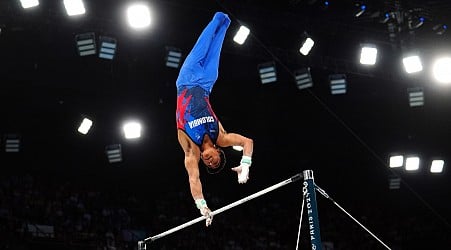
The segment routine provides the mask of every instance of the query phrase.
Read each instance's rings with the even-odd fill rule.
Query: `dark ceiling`
[[[441,195],[449,197],[451,176],[447,165],[443,175],[428,174],[427,160],[437,155],[450,162],[451,89],[436,84],[429,74],[431,59],[439,52],[451,50],[450,34],[436,35],[431,28],[438,23],[450,23],[451,3],[447,1],[367,1],[368,11],[358,18],[353,16],[354,1],[331,1],[327,9],[321,1],[229,1],[169,0],[147,1],[153,9],[154,21],[152,28],[142,33],[132,32],[126,27],[122,12],[127,1],[86,1],[87,15],[73,19],[66,16],[60,1],[43,1],[37,9],[23,10],[15,0],[2,0],[0,4],[0,98],[0,134],[19,134],[24,142],[20,154],[0,153],[0,167],[55,173],[92,173],[98,170],[105,176],[116,173],[135,172],[162,176],[157,182],[170,183],[172,179],[185,181],[182,152],[177,142],[175,124],[175,81],[178,71],[164,66],[166,46],[180,48],[186,56],[205,25],[217,10],[226,12],[233,18],[223,49],[219,77],[211,98],[213,107],[227,130],[244,134],[255,140],[254,162],[250,185],[261,188],[306,169],[313,169],[318,183],[331,193],[355,202],[369,196],[382,200],[393,192],[418,198],[410,202],[424,207],[426,212],[435,215],[443,227],[449,230],[451,202],[439,200]],[[117,39],[118,49],[113,62],[95,57],[79,57],[75,45],[75,35],[94,31],[97,37],[110,36]],[[405,23],[397,22],[398,30],[390,40],[388,24],[379,22],[380,15],[388,11],[408,12],[415,9],[426,17],[425,25],[415,30],[409,30]],[[421,169],[415,173],[387,169],[387,156],[394,152],[419,155],[423,158]],[[400,65],[402,52],[417,48],[425,60],[425,71],[413,76],[405,76]],[[144,123],[143,139],[133,142],[126,142],[119,131],[123,118],[138,118]],[[371,68],[359,66],[357,58],[359,45],[368,41],[379,46],[379,63]],[[260,84],[256,65],[274,60],[278,71],[279,82],[264,85]],[[314,84],[313,88],[299,91],[292,79],[294,70],[310,66]],[[112,169],[104,154],[105,145],[122,143],[124,159],[119,168]],[[348,92],[344,95],[330,95],[328,76],[335,73],[347,74]],[[425,93],[425,106],[413,108],[409,107],[407,91],[411,87],[422,87]],[[302,57],[298,52],[301,35],[305,30],[317,41],[309,57]],[[246,45],[238,46],[232,42],[233,34],[242,22],[252,30]],[[83,114],[95,120],[92,132],[84,137],[75,131]],[[388,191],[388,176],[400,176],[404,180],[400,191]],[[230,151],[230,167],[237,163],[239,155]],[[228,173],[224,183],[236,182]],[[354,199],[346,196],[355,191]]]

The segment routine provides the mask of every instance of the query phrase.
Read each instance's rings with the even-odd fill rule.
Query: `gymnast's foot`
[[[214,19],[218,19],[221,23],[224,23],[229,24],[231,20],[230,19],[227,14],[226,14],[222,12],[216,12],[214,16]]]

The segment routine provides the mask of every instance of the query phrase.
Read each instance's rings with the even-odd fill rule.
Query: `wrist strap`
[[[249,156],[245,156],[243,155],[241,160],[240,163],[242,165],[246,165],[244,166],[250,167],[252,163],[252,158]]]
[[[207,207],[207,203],[206,203],[205,199],[196,199],[195,202],[197,208],[200,209]]]

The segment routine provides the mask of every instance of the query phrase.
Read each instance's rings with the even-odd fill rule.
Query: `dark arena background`
[[[201,216],[190,194],[183,152],[178,143],[175,119],[176,97],[175,81],[181,65],[168,65],[169,55],[179,55],[182,63],[203,28],[218,10],[227,13],[232,21],[223,44],[218,79],[210,97],[213,108],[227,131],[240,133],[254,140],[254,153],[249,182],[238,185],[236,173],[229,169],[238,166],[242,152],[226,147],[227,165],[220,174],[210,175],[201,165],[200,172],[205,198],[213,211],[306,170],[313,170],[316,184],[327,192],[346,212],[317,192],[316,197],[322,245],[324,250],[365,249],[387,249],[375,236],[393,250],[429,249],[448,249],[451,244],[451,178],[449,164],[451,160],[451,33],[446,30],[450,24],[451,2],[446,0],[372,0],[362,1],[340,0],[258,0],[150,0],[140,1],[84,0],[84,13],[70,15],[65,11],[70,1],[56,0],[38,1],[0,0],[0,249],[48,249],[119,250],[138,249],[137,242]],[[216,215],[208,229],[202,221],[147,244],[147,249],[311,249],[309,225],[301,181],[292,183]],[[127,7],[139,2],[150,9],[150,25],[136,30],[127,21]],[[125,139],[121,125],[129,119],[141,122],[141,138]],[[362,45],[378,51],[373,66],[360,63]],[[234,36],[242,24],[251,31],[242,45],[234,41]],[[77,131],[84,117],[92,121],[91,130],[84,134]],[[315,42],[307,55],[299,52],[307,37]],[[273,79],[262,79],[260,73],[268,66],[274,70]],[[422,67],[410,70],[405,63],[419,60]],[[116,149],[120,158],[108,158],[111,149]],[[102,46],[105,41],[112,45],[105,50]],[[85,48],[94,48],[91,54]]]

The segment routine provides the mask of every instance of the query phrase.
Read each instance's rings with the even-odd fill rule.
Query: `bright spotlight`
[[[360,62],[361,64],[366,65],[374,65],[376,62],[377,58],[377,54],[378,50],[377,50],[376,46],[372,45],[363,45],[361,49]]]
[[[141,4],[134,4],[136,5],[131,5],[127,10],[127,15],[128,21],[131,27],[139,29],[147,27],[151,24],[151,20],[149,8],[145,5]]]
[[[85,14],[86,10],[85,9],[84,2],[81,0],[64,0],[64,6],[68,15],[71,16]]]
[[[300,51],[301,54],[305,56],[308,55],[308,54],[314,45],[314,41],[310,38],[307,38],[303,44],[302,45],[299,51]]]
[[[389,163],[390,168],[393,168],[402,167],[404,163],[404,157],[401,155],[392,155],[394,156],[390,156]]]
[[[430,167],[430,172],[433,173],[441,173],[443,172],[444,160],[433,160]]]
[[[420,57],[416,55],[412,56],[404,57],[403,62],[404,67],[406,72],[410,74],[422,71],[423,69],[422,63]]]
[[[451,57],[447,57],[445,58],[441,58],[436,61],[433,66],[433,74],[437,81],[441,83],[451,83]]]
[[[39,1],[37,0],[21,0],[21,4],[24,9],[35,7],[39,5]]]
[[[93,123],[92,120],[88,119],[89,118],[84,118],[78,129],[78,133],[79,132],[82,134],[86,135],[89,131]]]
[[[124,134],[126,139],[135,139],[140,137],[141,135],[141,124],[137,122],[133,122],[131,121],[126,123],[125,123],[123,127]]]
[[[411,157],[406,158],[405,167],[406,170],[409,171],[414,171],[419,169],[420,159],[419,157],[413,156]]]
[[[245,26],[242,25],[237,32],[233,39],[233,41],[240,45],[244,44],[247,38],[250,33],[250,29]]]

